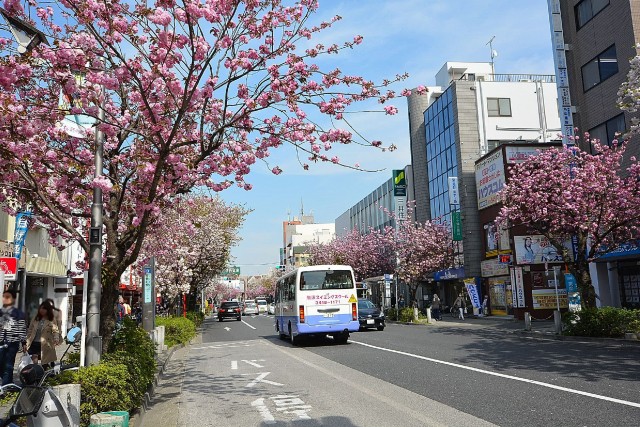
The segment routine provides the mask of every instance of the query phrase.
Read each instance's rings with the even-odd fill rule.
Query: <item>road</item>
[[[389,324],[385,330],[353,333],[347,345],[334,344],[330,339],[305,342],[296,346],[277,338],[273,329],[273,317],[263,315],[219,323],[210,318],[205,322],[201,341],[180,350],[172,360],[164,402],[145,415],[143,427],[163,425],[190,426],[407,426],[560,426],[640,426],[640,346],[547,340],[514,334],[500,322],[478,321],[446,322],[433,326]]]

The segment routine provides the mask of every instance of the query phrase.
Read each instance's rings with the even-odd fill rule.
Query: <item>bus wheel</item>
[[[292,345],[296,345],[298,343],[298,339],[295,338],[292,332],[291,324],[289,322],[288,329],[290,341]]]
[[[280,339],[283,340],[287,337],[286,336],[282,331],[279,326],[280,326],[280,322],[276,320],[275,326],[276,330],[278,333]]]
[[[349,336],[349,334],[347,333],[342,333],[338,334],[334,334],[333,337],[334,341],[338,344],[346,344],[348,340]]]

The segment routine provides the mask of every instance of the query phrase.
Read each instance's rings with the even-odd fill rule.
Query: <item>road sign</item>
[[[228,267],[221,272],[221,275],[226,276],[239,276],[240,274],[240,267],[236,266],[230,266],[232,267]]]

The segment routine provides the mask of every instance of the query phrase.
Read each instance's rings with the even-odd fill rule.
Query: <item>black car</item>
[[[241,321],[241,308],[238,302],[232,302],[223,302],[218,311],[218,321],[222,322],[224,318],[228,318],[231,317],[236,319],[237,321]]]
[[[384,330],[385,326],[385,318],[384,313],[369,300],[365,299],[358,299],[358,315],[360,327],[361,330],[372,328],[376,328],[380,331]]]

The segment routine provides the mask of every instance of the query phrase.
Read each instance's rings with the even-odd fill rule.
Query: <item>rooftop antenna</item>
[[[287,209],[287,221],[290,221],[291,219],[291,214],[290,209]]]
[[[301,197],[301,212],[300,210],[301,217],[304,217],[304,210],[303,201]]]
[[[496,36],[495,35],[491,37],[491,39],[485,44],[490,46],[490,55],[491,61],[492,73],[495,74],[494,59],[494,58],[498,56],[498,52],[492,48],[492,43]]]

